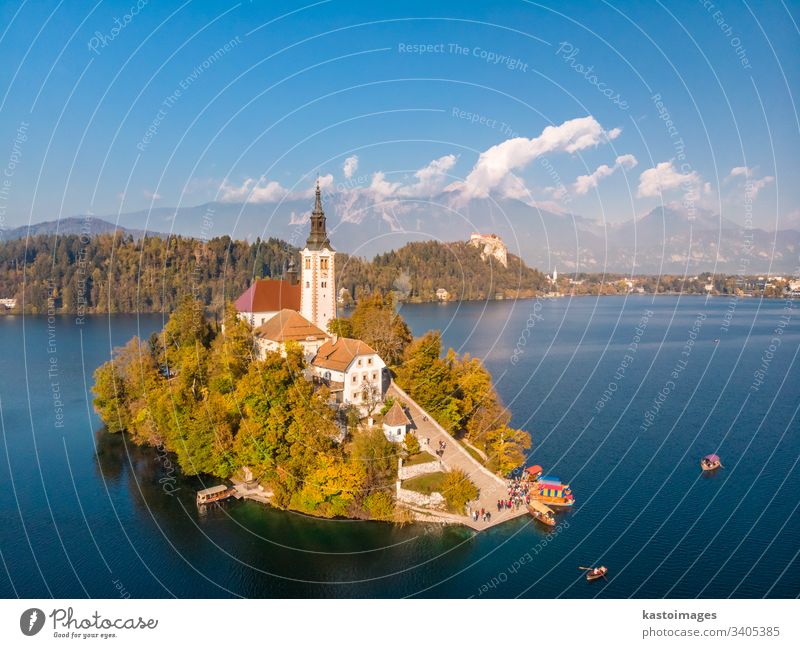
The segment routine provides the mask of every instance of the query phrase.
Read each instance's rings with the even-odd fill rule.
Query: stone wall
[[[444,498],[440,493],[435,492],[430,495],[426,495],[410,490],[402,488],[400,480],[397,483],[396,496],[398,501],[415,506],[439,510],[446,510],[446,503]]]
[[[424,474],[436,472],[447,472],[447,468],[442,461],[438,459],[425,463],[408,466],[403,466],[403,459],[398,459],[398,479],[405,480]]]

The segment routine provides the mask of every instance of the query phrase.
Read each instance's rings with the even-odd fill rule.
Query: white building
[[[370,407],[374,408],[384,400],[384,371],[386,366],[376,351],[364,342],[354,339],[334,336],[320,347],[310,366],[315,377],[330,388],[338,403],[357,405],[364,416],[370,414]]]
[[[391,407],[384,416],[382,425],[384,434],[389,441],[397,443],[403,442],[411,422],[402,407],[399,401],[395,401]]]
[[[289,309],[283,309],[254,331],[257,354],[259,358],[263,359],[268,351],[276,351],[285,356],[285,346],[288,341],[294,341],[301,346],[306,362],[310,362],[324,343],[329,340],[330,336],[304,318],[296,311]]]
[[[326,234],[326,219],[322,207],[319,183],[317,181],[315,206],[311,216],[311,230],[305,246],[301,253],[301,288],[300,311],[305,318],[324,331],[328,331],[328,322],[336,317],[335,262],[335,253]]]

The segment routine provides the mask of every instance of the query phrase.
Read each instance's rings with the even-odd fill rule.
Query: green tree
[[[390,294],[384,295],[379,292],[375,292],[371,296],[363,298],[359,301],[350,318],[350,323],[353,337],[362,340],[371,346],[390,367],[398,364],[402,358],[404,349],[412,340],[411,331],[401,316],[397,312],[393,299]]]
[[[387,491],[376,491],[369,494],[365,500],[364,507],[371,518],[378,520],[392,520],[395,513],[395,505],[392,496]]]
[[[525,451],[531,447],[531,437],[527,432],[505,426],[501,426],[488,432],[485,436],[485,450],[489,456],[489,467],[504,476],[524,463],[527,455]]]
[[[420,452],[420,444],[416,436],[413,432],[409,431],[405,434],[404,443],[404,448],[408,456],[412,456]]]
[[[467,503],[478,498],[479,492],[477,488],[464,471],[459,469],[455,469],[447,473],[442,483],[441,490],[450,511],[459,514],[464,514]]]

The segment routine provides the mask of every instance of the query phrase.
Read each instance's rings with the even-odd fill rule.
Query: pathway
[[[477,530],[483,530],[528,513],[524,506],[517,509],[505,509],[501,512],[497,512],[497,501],[508,497],[506,481],[495,475],[470,455],[464,447],[444,429],[397,385],[392,381],[386,394],[400,399],[405,403],[422,449],[427,450],[433,455],[439,447],[439,441],[445,441],[446,447],[442,461],[449,470],[458,468],[464,471],[479,490],[479,499],[470,503],[474,511],[483,508],[491,512],[491,520],[487,523],[480,519],[476,522],[465,515],[455,515],[451,513],[441,513],[425,512],[450,521],[456,521]],[[428,446],[426,439],[431,439]]]

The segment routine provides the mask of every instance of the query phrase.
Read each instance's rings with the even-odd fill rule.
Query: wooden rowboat
[[[595,568],[581,567],[579,568],[587,571],[586,576],[586,580],[590,582],[601,578],[605,577],[608,571],[607,567],[602,566]]]
[[[536,520],[548,526],[554,526],[557,524],[552,510],[543,504],[533,499],[528,505],[528,511]]]
[[[704,457],[700,462],[701,469],[706,472],[710,471],[714,471],[722,466],[721,461],[719,456],[715,454],[709,454]]]

